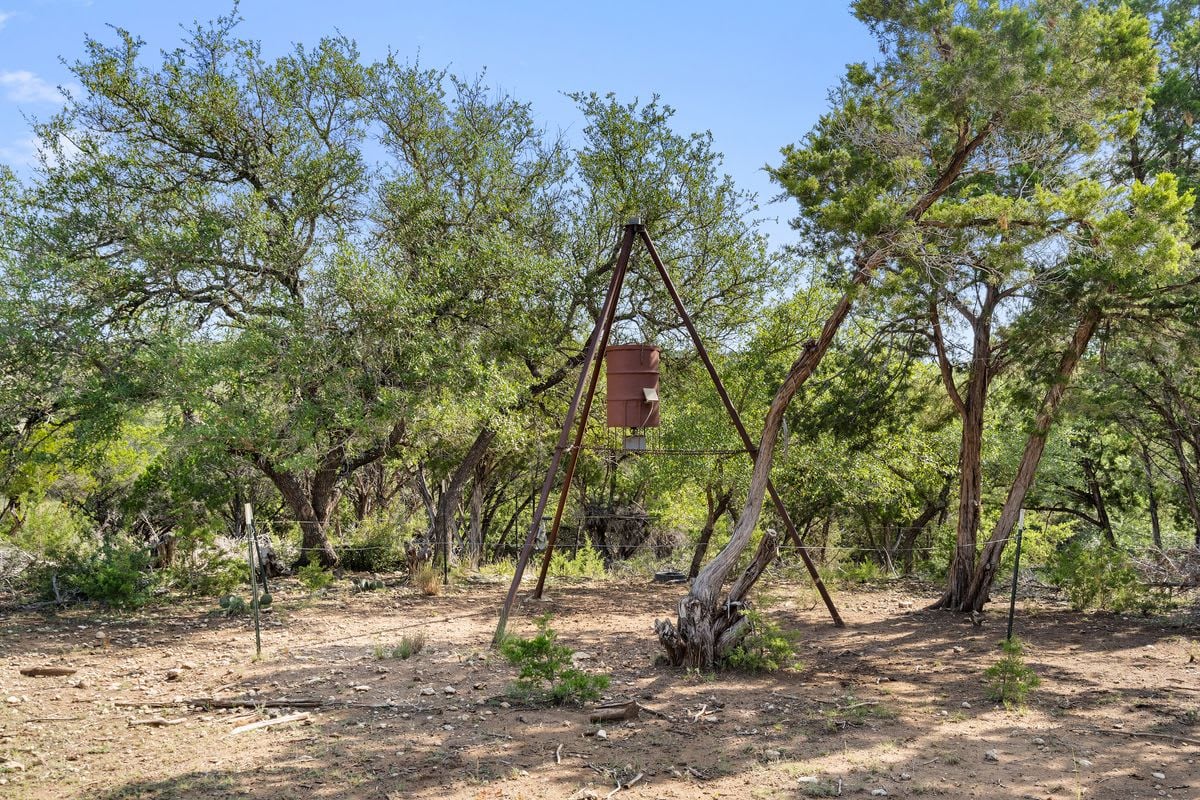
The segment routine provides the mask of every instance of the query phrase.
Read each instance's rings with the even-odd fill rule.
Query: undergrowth
[[[508,661],[519,669],[518,678],[510,687],[510,694],[525,701],[549,703],[555,705],[574,704],[578,705],[597,699],[610,682],[609,676],[588,674],[572,666],[573,649],[557,643],[557,634],[549,625],[550,617],[546,615],[537,619],[538,633],[530,639],[508,635],[500,645],[500,652]]]
[[[728,653],[724,660],[724,666],[731,669],[753,672],[774,672],[782,668],[792,668],[797,664],[793,643],[788,634],[781,630],[779,626],[768,620],[756,609],[748,609],[745,614],[750,626],[750,631],[737,646]]]
[[[1024,704],[1028,694],[1040,684],[1040,679],[1034,671],[1023,662],[1023,645],[1018,638],[1014,637],[1001,643],[1003,655],[999,661],[984,671],[988,686],[988,696],[991,700],[1002,703],[1009,708],[1016,708]]]

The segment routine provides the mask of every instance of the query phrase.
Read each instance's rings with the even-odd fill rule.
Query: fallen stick
[[[185,722],[184,718],[167,719],[160,716],[142,719],[130,719],[128,723],[130,727],[137,726],[164,727],[179,724]]]
[[[616,788],[607,794],[605,800],[609,800],[621,790],[630,788],[640,781],[643,777],[644,773],[639,772],[635,777],[628,782],[623,784],[618,779]]]
[[[78,671],[74,668],[50,666],[42,666],[40,667],[28,667],[18,669],[21,675],[29,677],[40,677],[67,676],[75,674]]]
[[[311,715],[306,712],[298,713],[261,721],[240,726],[231,731],[229,736],[235,736],[244,733],[268,727],[299,722],[309,719]]]
[[[555,756],[556,764],[561,764],[561,757],[563,746],[564,745],[560,744],[556,747]]]
[[[275,699],[259,698],[187,698],[176,701],[115,701],[117,707],[130,707],[167,708],[181,706],[192,706],[204,708],[226,709],[241,708],[320,708],[326,705],[334,705],[335,702],[311,698],[279,698]]]
[[[1182,742],[1196,746],[1200,746],[1200,740],[1185,737],[1171,734],[1164,734],[1149,732],[1134,732],[1115,729],[1076,729],[1075,732],[1080,733],[1097,733],[1119,735],[1142,738],[1156,738]]]
[[[371,703],[336,700],[323,700],[315,698],[208,698],[185,698],[175,701],[115,701],[114,706],[122,707],[171,708],[185,706],[207,709],[262,708],[295,708],[316,709],[328,707],[333,708],[363,708],[380,710],[403,707],[420,712],[427,711],[425,707],[411,703]],[[74,702],[93,702],[90,700],[77,700]]]
[[[593,723],[622,720],[629,720],[637,718],[640,708],[639,704],[635,701],[629,701],[616,704],[612,704],[598,707],[592,711],[588,720]]]
[[[663,719],[671,720],[672,718],[667,714],[663,712],[652,709],[637,702],[637,707],[641,710],[653,716]]]

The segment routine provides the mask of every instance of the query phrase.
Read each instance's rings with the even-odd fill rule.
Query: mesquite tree
[[[335,37],[268,61],[255,44],[235,37],[236,20],[224,19],[197,29],[158,65],[148,64],[137,38],[120,30],[115,45],[89,39],[87,57],[73,67],[82,89],[63,115],[40,131],[47,147],[62,150],[46,162],[29,197],[29,245],[59,259],[59,287],[107,309],[104,332],[125,332],[141,354],[127,379],[163,409],[180,446],[216,450],[257,470],[274,484],[302,533],[301,561],[337,562],[327,534],[344,490],[355,472],[397,453],[424,430],[436,404],[453,395],[478,418],[508,393],[506,365],[521,362],[512,323],[545,310],[535,287],[554,287],[560,262],[551,257],[558,223],[546,197],[565,169],[559,147],[545,143],[526,106],[445,74],[393,63],[364,65],[351,42]],[[382,161],[371,169],[363,150],[374,145]]]

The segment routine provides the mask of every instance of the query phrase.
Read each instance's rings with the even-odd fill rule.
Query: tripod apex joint
[[[632,227],[639,230],[643,228],[644,224],[642,218],[639,216],[631,216],[626,223],[626,227]]]

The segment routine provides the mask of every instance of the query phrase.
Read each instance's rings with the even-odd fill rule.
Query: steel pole
[[[590,380],[578,418],[575,438],[569,456],[560,494],[542,562],[537,583],[532,597],[538,600],[542,597],[546,578],[560,528],[561,521],[578,460],[600,374],[604,361],[604,356],[627,268],[629,252],[617,266],[617,274],[612,288],[613,302],[609,304],[596,356],[593,362]]]
[[[606,321],[610,315],[610,309],[616,305],[616,290],[626,268],[637,229],[641,226],[640,221],[632,221],[625,226],[612,279],[599,315],[590,337],[572,399],[560,431],[560,437],[541,488],[539,499],[534,512],[529,533],[519,556],[514,576],[501,611],[501,615],[493,639],[494,646],[503,639],[511,610],[536,539],[537,530],[541,522],[564,452],[567,448],[572,426],[575,420],[588,376],[588,368],[595,356]]]
[[[1021,553],[1023,528],[1024,510],[1022,510],[1019,516],[1017,528],[1016,544],[1010,602],[1007,625],[1006,641],[1011,641],[1013,630],[1018,584],[1019,565]]]
[[[647,231],[643,228],[638,232],[683,322],[746,449],[752,459],[756,459],[758,451],[747,431],[734,405],[680,296]],[[768,479],[767,488],[775,508],[789,536],[794,540],[803,561],[836,627],[843,627],[844,623],[815,565],[803,544],[793,522],[772,482]]]

